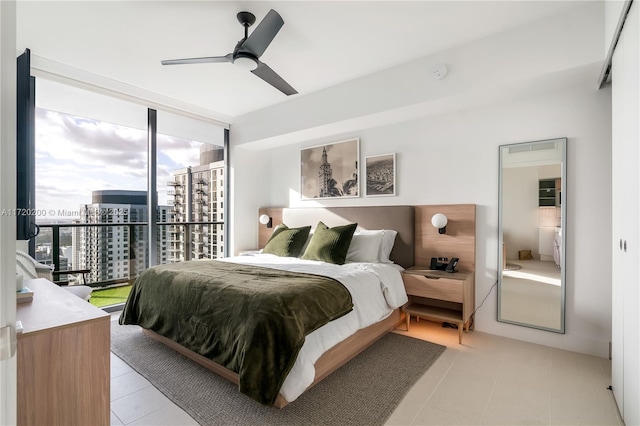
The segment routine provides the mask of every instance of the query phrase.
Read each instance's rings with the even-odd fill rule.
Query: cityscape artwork
[[[395,172],[396,168],[395,161],[395,153],[381,155],[371,156],[365,157],[366,175],[366,183],[365,196],[389,196],[396,195],[395,188]]]
[[[359,139],[350,140],[333,143],[307,148],[301,150],[301,199],[309,199],[344,197],[359,197]]]

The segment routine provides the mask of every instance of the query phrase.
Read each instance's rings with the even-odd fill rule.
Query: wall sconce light
[[[438,213],[433,215],[431,222],[434,227],[438,229],[439,234],[445,234],[446,232],[446,226],[448,222],[448,221],[447,217],[443,214],[442,213]]]
[[[269,216],[265,214],[264,214],[259,217],[259,222],[264,225],[266,225],[267,228],[272,228],[272,218]]]

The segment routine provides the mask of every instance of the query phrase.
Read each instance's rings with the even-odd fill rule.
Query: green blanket
[[[160,334],[238,374],[240,391],[263,404],[273,405],[284,380],[294,363],[306,335],[323,325],[350,312],[353,306],[350,293],[344,286],[334,279],[316,275],[290,272],[213,260],[198,260],[158,266],[147,270],[139,276],[134,284],[120,319],[120,324],[136,324]]]

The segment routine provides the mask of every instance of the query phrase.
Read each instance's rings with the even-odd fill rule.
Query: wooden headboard
[[[396,263],[404,267],[416,265],[429,267],[431,257],[457,257],[461,260],[457,268],[471,272],[475,271],[475,248],[476,204],[456,204],[450,205],[385,206],[318,208],[259,208],[259,215],[266,214],[273,218],[273,227],[283,222],[293,227],[310,225],[314,227],[320,219],[328,226],[333,226],[356,222],[364,229],[393,229],[399,232],[391,257]],[[444,213],[448,219],[446,234],[439,234],[437,229],[432,226],[431,219],[435,213]],[[274,229],[263,225],[259,225],[259,248],[264,247]]]
[[[259,214],[266,214],[273,218],[273,227],[284,222],[287,226],[296,227],[310,225],[315,228],[316,224],[321,221],[330,227],[342,225],[349,223],[358,223],[358,229],[392,229],[398,232],[390,259],[404,268],[414,265],[414,243],[415,233],[414,229],[415,219],[413,206],[364,206],[359,207],[297,208],[260,208]],[[263,248],[273,230],[261,225],[259,229],[259,247]]]
[[[458,257],[460,262],[457,268],[471,272],[475,271],[476,204],[456,204],[454,205],[423,205],[415,207],[416,234],[415,239],[415,265],[429,266],[431,257]],[[448,220],[445,234],[439,234],[437,229],[431,223],[431,217],[438,212],[446,215]]]

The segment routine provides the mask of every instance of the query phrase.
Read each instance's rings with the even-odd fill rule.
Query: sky
[[[81,205],[91,203],[91,192],[97,190],[132,190],[147,191],[147,140],[146,131],[36,108],[36,205],[38,222],[65,221],[71,218],[62,211],[78,211]],[[157,143],[157,185],[159,205],[168,205],[166,184],[171,178],[171,172],[176,169],[199,165],[199,142],[158,134]]]

